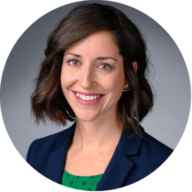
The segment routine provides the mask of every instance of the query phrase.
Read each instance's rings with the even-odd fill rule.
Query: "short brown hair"
[[[36,118],[35,122],[39,123],[41,119],[44,123],[47,117],[52,121],[59,124],[66,125],[66,120],[73,121],[77,118],[76,117],[72,109],[65,98],[61,88],[60,79],[62,62],[64,53],[67,48],[76,42],[86,37],[95,32],[105,30],[110,31],[115,38],[117,45],[124,60],[124,69],[125,79],[129,81],[131,90],[127,92],[123,92],[118,104],[118,110],[123,124],[127,129],[140,135],[139,127],[137,122],[141,121],[151,109],[153,105],[153,96],[151,88],[146,77],[146,71],[148,68],[148,60],[146,54],[146,46],[141,34],[137,27],[128,19],[126,15],[112,6],[86,3],[78,6],[74,9],[63,19],[60,22],[53,32],[49,35],[47,45],[45,52],[45,58],[41,64],[39,76],[35,80],[36,87],[31,96],[31,101],[32,111]],[[132,64],[135,60],[138,64],[138,69],[135,74]]]

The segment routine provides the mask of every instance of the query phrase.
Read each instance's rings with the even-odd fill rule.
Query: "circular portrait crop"
[[[144,13],[125,5],[107,1],[77,2],[60,7],[48,13],[36,21],[23,33],[14,46],[7,60],[2,77],[1,90],[1,104],[3,119],[8,133],[13,143],[18,151],[32,168],[55,183],[78,190],[97,191],[119,189],[135,183],[148,176],[163,164],[174,151],[184,131],[188,118],[190,107],[190,81],[184,60],[177,46],[172,39],[162,27]]]

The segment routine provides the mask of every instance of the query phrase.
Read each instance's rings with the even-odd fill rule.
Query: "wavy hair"
[[[146,73],[148,69],[148,61],[146,53],[146,45],[140,32],[133,22],[121,11],[111,6],[94,3],[92,4],[82,4],[73,9],[66,17],[62,19],[56,28],[50,33],[45,51],[45,58],[41,63],[39,75],[35,80],[35,89],[31,96],[31,108],[34,116],[36,117],[35,122],[38,123],[41,119],[44,123],[47,118],[58,124],[66,125],[66,120],[73,121],[77,118],[76,117],[72,109],[65,98],[61,88],[60,79],[62,62],[64,53],[67,48],[76,42],[86,37],[95,32],[105,30],[109,31],[114,37],[120,52],[124,60],[124,69],[125,79],[129,81],[131,90],[127,92],[123,92],[118,104],[118,111],[123,125],[129,130],[141,136],[138,122],[140,122],[152,108],[153,104],[153,93],[146,77]],[[138,65],[137,73],[134,70],[132,64],[135,60]]]

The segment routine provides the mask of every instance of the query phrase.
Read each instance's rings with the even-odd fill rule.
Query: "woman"
[[[40,120],[45,121],[47,117],[52,121],[59,124],[66,125],[66,120],[76,121],[71,127],[59,133],[43,138],[34,141],[29,148],[27,156],[27,162],[38,171],[48,178],[60,184],[73,188],[87,190],[109,190],[129,185],[145,177],[159,167],[167,158],[171,154],[172,150],[146,133],[139,123],[147,114],[151,109],[153,105],[153,95],[149,84],[145,76],[148,65],[146,54],[146,46],[138,29],[122,12],[110,6],[98,4],[83,4],[71,11],[68,16],[64,18],[50,35],[45,53],[46,57],[42,63],[40,72],[36,82],[36,88],[31,97],[32,110],[36,118],[37,124]]]

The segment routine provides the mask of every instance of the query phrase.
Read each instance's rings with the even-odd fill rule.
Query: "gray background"
[[[176,147],[183,133],[187,122],[190,106],[190,85],[189,78],[186,66],[182,56],[179,50],[174,42],[164,29],[153,20],[144,14],[130,7],[121,4],[101,1],[102,4],[109,4],[121,10],[138,26],[146,41],[148,49],[148,55],[153,66],[150,66],[151,69],[150,80],[155,96],[155,104],[151,113],[145,118],[141,124],[149,134],[173,149]],[[29,145],[34,140],[63,130],[71,125],[71,121],[64,127],[57,127],[49,121],[46,125],[41,124],[38,126],[33,123],[34,120],[30,113],[30,96],[33,90],[33,79],[37,76],[40,64],[44,57],[44,50],[46,46],[47,37],[61,19],[73,8],[80,3],[74,3],[56,9],[42,17],[28,28],[19,39],[13,48],[8,58],[2,78],[1,91],[1,106],[4,122],[11,140],[21,155],[25,158]]]

